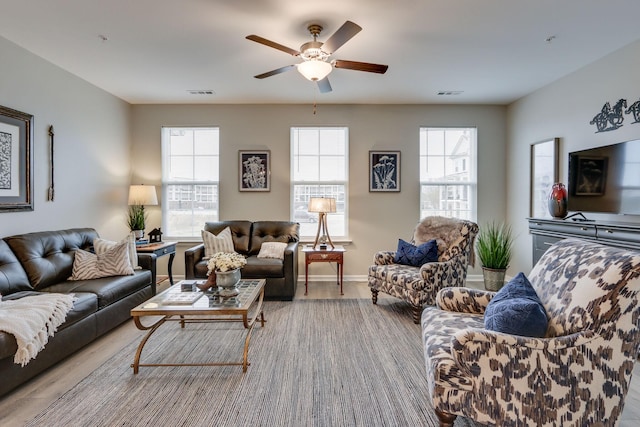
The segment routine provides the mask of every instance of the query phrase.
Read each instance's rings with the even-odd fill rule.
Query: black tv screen
[[[573,152],[569,154],[569,160],[568,207],[569,211],[640,215],[640,140],[635,140]]]

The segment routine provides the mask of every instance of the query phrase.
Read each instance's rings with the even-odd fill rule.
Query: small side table
[[[168,273],[170,282],[173,287],[174,283],[172,272],[172,266],[173,262],[176,252],[176,248],[177,242],[160,242],[158,243],[153,243],[145,245],[136,246],[136,251],[139,253],[155,254],[157,258],[164,256],[169,255],[168,268]]]
[[[336,245],[335,248],[328,247],[327,249],[319,249],[319,247],[303,247],[302,251],[305,255],[305,296],[308,292],[308,269],[310,263],[317,262],[336,262],[337,268],[337,283],[340,287],[340,295],[343,295],[343,265],[344,261],[343,257],[345,250],[343,246]]]

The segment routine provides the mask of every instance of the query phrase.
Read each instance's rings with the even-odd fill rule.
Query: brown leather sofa
[[[36,357],[23,367],[14,363],[14,356],[17,350],[17,344],[13,335],[0,331],[0,396],[5,394],[130,318],[130,310],[155,294],[156,258],[153,254],[138,254],[138,262],[142,269],[129,276],[117,276],[88,280],[72,281],[66,280],[71,276],[75,250],[90,248],[98,233],[92,228],[77,228],[65,230],[30,233],[6,237],[0,241],[0,292],[3,300],[11,300],[46,292],[73,293],[77,299],[63,324]]]
[[[242,279],[266,278],[265,293],[265,299],[292,300],[296,292],[298,272],[298,261],[299,223],[282,221],[255,221],[240,220],[238,221],[229,221],[209,222],[205,223],[204,229],[216,235],[228,226],[231,230],[235,251],[247,257],[247,265],[241,269]],[[204,244],[200,244],[185,251],[185,279],[205,279],[207,275],[207,261],[203,259],[204,255]],[[288,243],[283,260],[267,258],[257,258],[262,243],[270,241]]]

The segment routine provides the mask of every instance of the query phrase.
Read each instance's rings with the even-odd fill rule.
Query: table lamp
[[[316,212],[319,214],[318,227],[314,243],[314,249],[320,242],[320,249],[327,249],[327,240],[332,248],[335,248],[328,233],[327,221],[326,217],[327,213],[336,213],[336,203],[335,198],[317,197],[310,198],[308,210],[310,212]],[[322,228],[322,236],[319,235]]]

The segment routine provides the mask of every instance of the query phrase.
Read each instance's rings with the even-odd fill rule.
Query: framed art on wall
[[[531,144],[530,153],[530,216],[533,218],[542,218],[551,217],[548,208],[548,198],[552,187],[554,183],[558,182],[559,178],[558,162],[559,138],[552,138]]]
[[[270,150],[259,151],[239,150],[239,191],[270,191]]]
[[[400,151],[369,151],[369,192],[400,192]]]
[[[33,145],[33,116],[10,108],[0,106],[0,212],[33,211],[33,159],[32,155]]]

